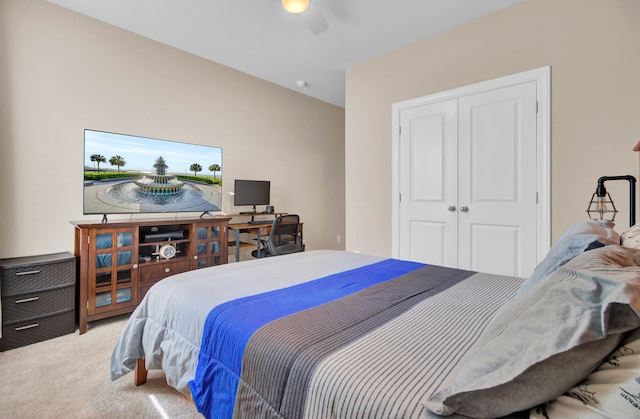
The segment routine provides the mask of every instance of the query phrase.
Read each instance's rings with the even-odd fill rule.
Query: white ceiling
[[[210,60],[330,103],[344,107],[345,68],[355,65],[523,1],[519,0],[310,0],[310,4],[321,12],[330,28],[314,36],[302,15],[293,15],[284,11],[279,0],[46,0],[50,2]],[[297,80],[304,80],[309,84],[304,87],[297,87]]]

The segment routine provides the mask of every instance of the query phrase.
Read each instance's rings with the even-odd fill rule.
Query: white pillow
[[[623,246],[630,248],[636,249],[640,249],[640,224],[636,224],[626,231],[621,235],[621,242]]]

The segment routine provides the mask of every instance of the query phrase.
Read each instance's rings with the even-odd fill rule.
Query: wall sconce
[[[285,10],[290,13],[294,13],[295,14],[304,12],[308,8],[309,0],[282,0],[282,5]]]
[[[630,227],[635,225],[635,214],[636,198],[635,187],[636,181],[635,177],[628,175],[622,176],[603,176],[598,179],[597,187],[589,203],[587,210],[590,219],[610,220],[613,221],[618,211],[604,185],[604,181],[621,180],[625,180],[629,181],[629,211]]]

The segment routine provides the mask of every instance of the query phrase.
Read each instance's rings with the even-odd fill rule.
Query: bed
[[[220,266],[174,275],[155,284],[129,319],[114,349],[111,361],[111,379],[119,379],[143,363],[146,369],[163,369],[168,384],[191,396],[199,411],[210,418],[428,418],[445,416],[464,417],[563,417],[569,411],[584,418],[601,416],[609,404],[618,413],[638,413],[640,364],[628,357],[624,375],[616,371],[618,382],[596,383],[600,371],[634,346],[640,319],[640,251],[622,245],[611,224],[589,221],[570,228],[554,245],[529,279],[474,272],[341,251],[311,251]],[[620,393],[621,384],[635,402],[620,403],[619,396],[585,398],[585,385]]]

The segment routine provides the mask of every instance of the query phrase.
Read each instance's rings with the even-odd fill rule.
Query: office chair
[[[303,251],[300,234],[299,216],[294,214],[278,216],[274,219],[269,236],[265,240],[261,240],[260,246],[260,251],[256,250],[252,251],[252,256],[257,257],[264,257],[275,256]]]

